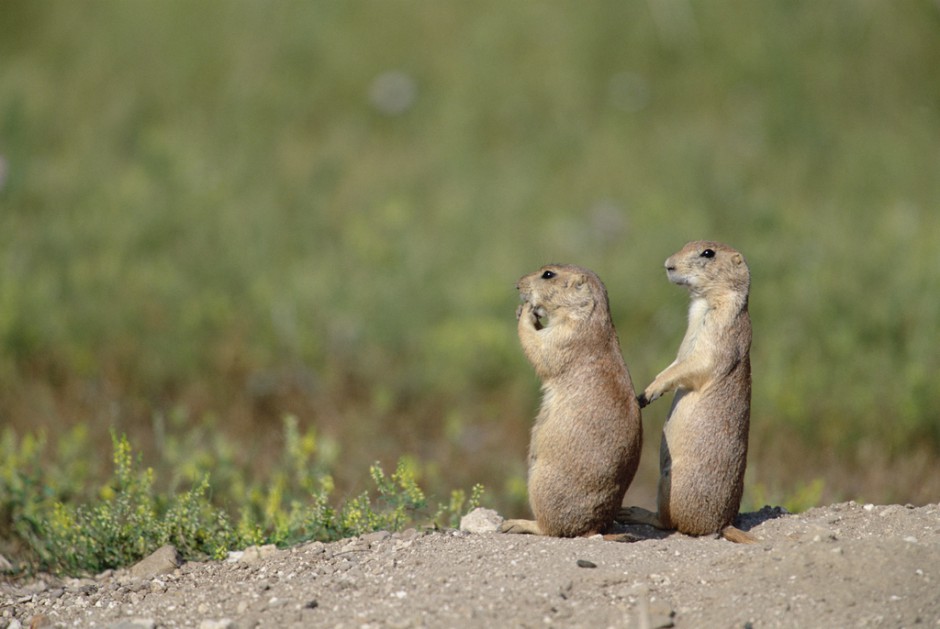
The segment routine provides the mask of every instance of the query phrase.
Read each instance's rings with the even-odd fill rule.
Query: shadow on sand
[[[662,530],[646,524],[628,524],[615,521],[608,532],[610,534],[626,536],[625,541],[640,541],[665,539],[673,535],[681,535],[675,530]],[[788,511],[782,507],[765,506],[756,512],[740,513],[734,520],[734,526],[743,531],[748,531],[767,521],[789,515]]]

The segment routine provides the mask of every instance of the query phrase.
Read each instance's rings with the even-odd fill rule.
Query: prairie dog
[[[502,532],[568,537],[602,534],[611,525],[638,467],[642,438],[640,412],[629,373],[621,354],[618,338],[611,319],[606,288],[595,273],[574,265],[549,265],[521,278],[516,285],[523,303],[517,308],[518,333],[522,348],[542,382],[543,398],[532,432],[528,460],[528,494],[535,520],[508,520],[502,524]]]
[[[687,330],[674,362],[660,373],[638,398],[642,408],[671,390],[676,392],[662,435],[657,515],[635,507],[621,512],[628,520],[639,521],[693,535],[720,533],[733,541],[745,542],[756,541],[753,537],[731,526],[741,503],[748,444],[751,386],[749,354],[752,332],[748,311],[750,273],[743,255],[727,245],[710,241],[693,241],[665,261],[668,280],[688,289],[691,297]]]

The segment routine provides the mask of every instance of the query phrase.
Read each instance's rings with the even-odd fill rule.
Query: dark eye
[[[541,276],[542,279],[550,279],[556,276],[556,273],[550,270],[545,270]]]
[[[715,251],[711,249],[705,249],[700,255],[701,257],[708,258],[713,258],[715,255]]]

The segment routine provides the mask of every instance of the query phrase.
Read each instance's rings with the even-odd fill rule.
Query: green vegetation
[[[193,467],[185,474],[192,477],[188,491],[160,491],[153,467],[144,467],[126,437],[113,436],[113,473],[95,493],[85,477],[81,460],[60,449],[88,446],[85,432],[76,429],[54,454],[44,438],[28,435],[20,441],[10,430],[4,431],[2,445],[3,464],[0,468],[0,526],[6,545],[18,545],[19,570],[85,573],[129,565],[167,543],[175,545],[186,558],[225,557],[228,551],[256,544],[290,544],[312,539],[328,541],[376,530],[398,530],[411,525],[456,527],[462,514],[479,505],[483,486],[475,485],[469,498],[461,489],[452,492],[449,502],[432,509],[407,460],[402,459],[389,477],[377,463],[370,468],[373,490],[334,505],[333,482],[318,455],[314,432],[299,433],[295,418],[285,420],[285,446],[279,463],[266,478],[250,478],[241,470],[219,466],[218,453],[187,452],[188,457],[208,463],[212,470]],[[50,466],[43,463],[50,458],[56,463]],[[221,482],[209,480],[217,473]]]
[[[496,2],[325,1],[271,5],[249,1],[158,2],[7,0],[0,27],[0,419],[15,434],[18,461],[49,434],[43,469],[68,471],[19,487],[19,504],[58,499],[71,517],[92,516],[101,497],[88,489],[115,482],[105,456],[112,434],[125,435],[154,470],[156,510],[205,503],[202,472],[208,472],[213,505],[224,496],[268,537],[289,540],[296,529],[288,501],[267,512],[248,486],[268,494],[298,475],[284,468],[282,417],[294,415],[301,434],[314,434],[335,497],[361,495],[373,461],[390,468],[403,456],[430,496],[481,482],[507,516],[524,513],[525,448],[539,389],[514,335],[515,279],[548,261],[573,262],[593,268],[607,283],[625,357],[639,387],[672,360],[684,328],[686,294],[665,280],[660,262],[690,238],[724,239],[744,252],[753,270],[753,423],[746,503],[789,500],[935,501],[940,490],[940,67],[940,14],[936,2],[688,2]],[[666,400],[645,412],[647,444],[632,498],[649,506]],[[213,513],[197,510],[180,519],[204,523]]]

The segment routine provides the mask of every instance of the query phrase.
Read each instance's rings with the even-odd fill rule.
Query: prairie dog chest
[[[679,349],[677,358],[681,360],[692,354],[697,346],[706,334],[707,315],[711,307],[704,298],[694,298],[690,304],[688,316],[688,323],[687,330]]]

